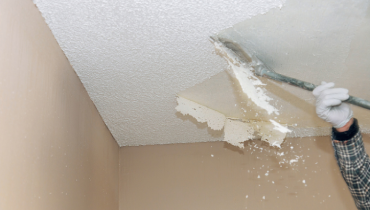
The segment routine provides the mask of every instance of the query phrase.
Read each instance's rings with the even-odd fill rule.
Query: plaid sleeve
[[[357,129],[353,136],[347,140],[335,140],[340,138],[333,130],[332,140],[332,144],[335,152],[335,156],[342,175],[349,188],[358,209],[370,210],[370,202],[369,198],[370,194],[370,161],[369,157],[366,152],[363,144],[361,132],[360,132],[358,127],[357,120],[355,120],[354,125]]]

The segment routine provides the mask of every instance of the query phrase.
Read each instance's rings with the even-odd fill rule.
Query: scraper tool
[[[220,43],[231,51],[230,53],[234,54],[241,62],[247,63],[254,67],[254,73],[258,76],[267,77],[267,78],[286,83],[302,88],[309,91],[313,91],[316,85],[311,83],[300,80],[290,77],[277,73],[273,70],[264,65],[255,55],[251,55],[243,50],[240,45],[230,40],[220,38],[212,36],[212,41]],[[355,105],[359,106],[366,109],[370,109],[370,101],[365,100],[358,97],[350,96],[345,102]]]

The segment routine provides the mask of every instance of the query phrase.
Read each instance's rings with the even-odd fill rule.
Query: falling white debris
[[[305,180],[303,180],[302,183],[305,183]]]
[[[265,199],[265,196],[261,197],[264,199]]]
[[[248,195],[246,195],[246,198],[248,198]]]
[[[278,115],[279,113],[277,109],[268,103],[273,99],[266,95],[265,90],[258,86],[262,86],[265,85],[256,77],[252,71],[254,69],[248,64],[240,61],[231,50],[227,48],[220,42],[214,41],[214,43],[216,50],[220,55],[226,59],[236,78],[238,80],[243,91],[256,105],[266,110],[268,114],[274,113]]]
[[[296,158],[294,159],[292,159],[288,162],[291,164],[297,162],[299,162],[297,161],[303,157],[303,155],[301,156],[295,155]]]
[[[290,165],[291,164],[295,162],[299,162],[298,161],[297,159],[291,159],[290,161]]]
[[[214,157],[213,153],[212,155],[211,153],[211,157]]]
[[[275,127],[273,129],[277,130],[283,133],[287,133],[290,132],[288,133],[293,132],[286,127],[288,126],[284,126],[277,122],[273,120],[270,120],[270,121]]]
[[[177,105],[176,110],[184,115],[189,115],[195,118],[197,121],[202,123],[207,122],[208,125],[211,129],[216,130],[221,130],[224,126],[226,118],[225,115],[214,110],[194,102],[189,100],[182,97],[177,97],[178,107]]]

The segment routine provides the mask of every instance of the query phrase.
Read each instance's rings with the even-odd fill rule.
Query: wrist
[[[337,131],[339,132],[343,132],[348,131],[352,124],[353,124],[354,120],[352,117],[344,126],[340,128],[336,128]]]
[[[332,130],[332,138],[333,140],[342,141],[346,141],[351,139],[360,132],[357,119],[353,118],[351,118],[351,120],[345,125],[347,125],[337,129],[333,127]],[[346,130],[348,125],[350,126],[349,127],[347,131],[343,131]]]

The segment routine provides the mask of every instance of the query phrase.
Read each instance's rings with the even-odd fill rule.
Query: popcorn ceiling
[[[226,66],[223,60],[212,53],[214,49],[208,40],[209,36],[221,30],[229,27],[248,18],[265,13],[274,8],[280,8],[285,0],[238,0],[230,2],[225,0],[203,1],[190,0],[186,1],[130,1],[108,0],[34,0],[62,49],[71,63],[112,134],[120,146],[126,146],[177,143],[213,141],[222,139],[214,137],[210,138],[207,132],[201,129],[195,130],[191,122],[183,121],[177,117],[173,110],[175,103],[174,96],[179,92],[195,85],[224,70]]]

